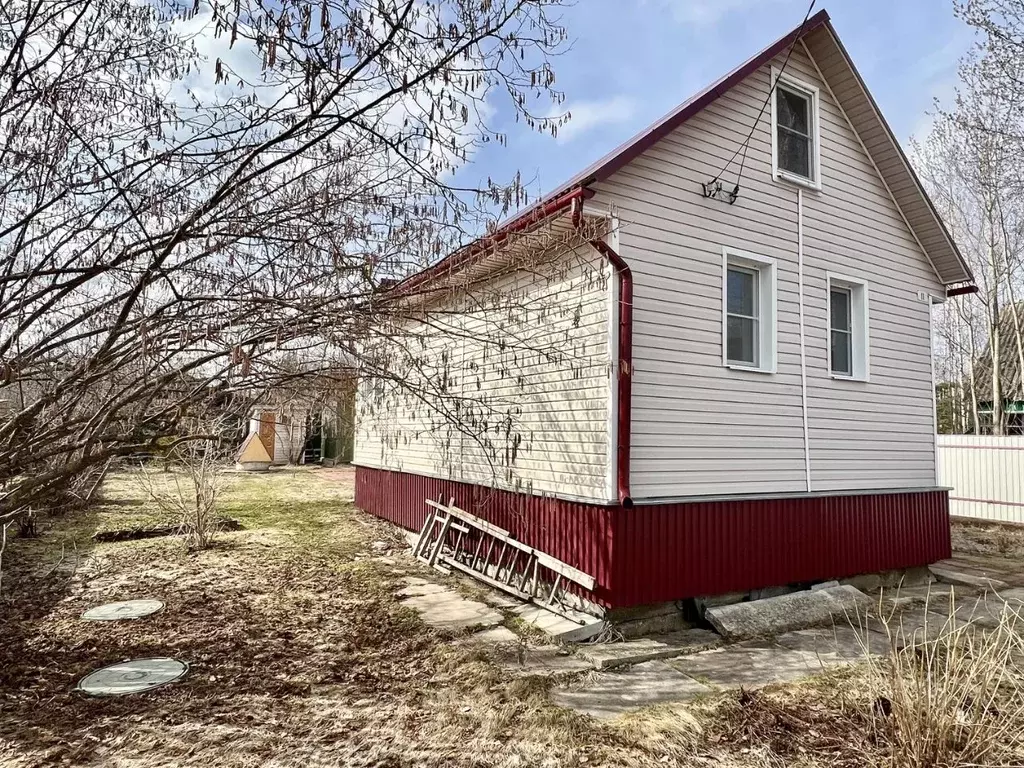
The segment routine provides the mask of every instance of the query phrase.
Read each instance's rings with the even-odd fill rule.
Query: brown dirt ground
[[[941,564],[959,571],[1001,580],[1013,587],[1024,587],[1024,526],[996,525],[984,522],[964,519],[954,519],[952,531],[953,557]]]
[[[404,574],[428,575],[400,550],[398,532],[352,508],[352,474],[346,470],[284,470],[261,476],[231,475],[219,513],[240,521],[246,530],[222,534],[215,548],[191,554],[174,537],[93,545],[89,536],[97,530],[165,523],[145,501],[131,474],[116,475],[106,483],[101,506],[73,518],[45,520],[40,539],[11,541],[5,556],[0,608],[0,764],[7,766],[239,766],[465,766],[862,765],[861,734],[870,697],[855,693],[849,670],[803,685],[778,687],[759,694],[731,693],[686,706],[654,708],[606,725],[552,705],[548,697],[549,680],[514,677],[485,657],[424,626],[394,595]],[[173,656],[191,664],[185,680],[142,695],[106,699],[88,698],[72,690],[81,676],[107,663],[146,656]],[[83,622],[78,616],[92,605],[132,598],[160,598],[164,611],[137,622]],[[395,552],[381,556],[370,546],[379,541],[395,544]]]

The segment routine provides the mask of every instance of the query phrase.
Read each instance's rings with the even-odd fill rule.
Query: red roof
[[[418,284],[432,275],[461,264],[473,252],[478,252],[495,238],[502,238],[504,233],[522,226],[527,220],[541,218],[553,203],[573,191],[608,178],[774,58],[788,50],[791,45],[820,28],[825,27],[850,65],[851,71],[857,73],[848,55],[839,42],[827,11],[823,9],[718,80],[710,85],[582,171],[551,193],[505,222],[493,233],[455,252],[430,268],[404,281]],[[944,226],[888,126],[878,112],[878,117],[897,149],[906,169],[934,217],[936,228],[942,235],[953,256],[962,268],[965,282],[973,281],[970,270]],[[943,279],[946,284],[959,281]]]
[[[538,207],[562,192],[579,185],[586,185],[606,179],[619,170],[767,63],[788,49],[796,40],[829,22],[829,16],[826,10],[822,10],[809,18],[806,23],[794,29],[715,82],[696,94],[669,113],[631,138],[578,174],[553,194],[537,203]]]

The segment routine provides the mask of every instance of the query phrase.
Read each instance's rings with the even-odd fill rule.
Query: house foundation
[[[595,577],[595,588],[579,596],[605,610],[662,604],[703,596],[750,592],[790,584],[806,584],[918,568],[951,556],[947,490],[933,489],[845,494],[703,500],[605,505],[537,496],[425,476],[357,466],[355,488],[356,506],[410,530],[420,530],[427,512],[426,499],[453,499],[456,505],[513,533],[518,539]]]

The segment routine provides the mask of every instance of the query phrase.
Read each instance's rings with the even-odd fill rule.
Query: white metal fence
[[[939,485],[950,487],[950,511],[952,515],[1006,522],[1024,523],[1024,437],[1009,437],[938,435]]]

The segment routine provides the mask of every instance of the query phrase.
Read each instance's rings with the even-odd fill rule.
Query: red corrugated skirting
[[[410,530],[419,530],[424,522],[427,510],[425,499],[455,499],[455,504],[513,533],[518,539],[593,576],[598,584],[590,598],[601,605],[612,605],[612,596],[608,589],[611,579],[611,524],[615,508],[540,497],[405,473],[356,467],[355,502],[358,507]]]
[[[454,497],[456,504],[514,533],[521,540],[594,576],[598,584],[591,599],[607,607],[624,607],[801,582],[808,582],[928,564],[951,556],[947,491],[638,505],[630,509],[545,498],[403,473],[359,467],[356,472],[356,506],[411,530],[420,528],[427,510],[423,500]]]

